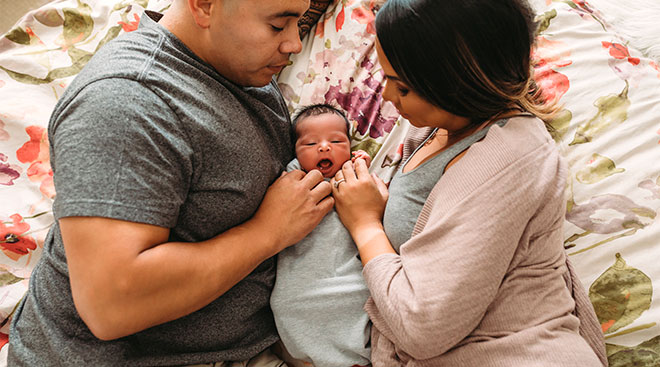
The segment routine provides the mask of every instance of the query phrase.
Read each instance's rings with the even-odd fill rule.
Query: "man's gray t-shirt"
[[[190,51],[176,37],[145,14],[137,31],[123,35],[101,48],[67,89],[53,112],[49,128],[50,151],[57,194],[53,209],[56,218],[72,216],[97,216],[169,227],[171,241],[197,242],[211,238],[249,219],[256,211],[268,187],[293,157],[288,112],[275,81],[262,88],[240,87],[228,81]],[[179,365],[228,360],[246,360],[278,340],[268,298],[274,282],[275,259],[267,260],[225,294],[198,311],[176,320],[112,341],[101,341],[94,337],[76,312],[72,299],[65,256],[57,221],[46,239],[42,259],[33,272],[28,294],[15,313],[10,334],[9,365]]]

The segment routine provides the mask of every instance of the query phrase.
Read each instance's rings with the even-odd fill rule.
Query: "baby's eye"
[[[344,142],[339,140],[335,140],[330,142],[334,143],[338,144],[336,143],[342,143]]]
[[[309,142],[304,144],[304,145],[308,146],[312,146],[316,144],[315,142]]]

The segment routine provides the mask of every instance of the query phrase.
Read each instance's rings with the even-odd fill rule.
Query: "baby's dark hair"
[[[298,122],[308,117],[320,115],[328,113],[335,114],[343,118],[346,123],[346,135],[350,138],[351,125],[345,113],[341,110],[329,104],[325,103],[319,103],[305,106],[301,108],[295,112],[292,119],[292,123],[294,138],[297,137],[295,132]]]

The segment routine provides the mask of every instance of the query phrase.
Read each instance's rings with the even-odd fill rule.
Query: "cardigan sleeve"
[[[480,323],[497,294],[500,286],[515,258],[525,253],[530,233],[557,230],[561,227],[564,181],[561,158],[550,140],[521,153],[511,141],[499,141],[497,131],[489,142],[472,151],[445,173],[432,192],[437,199],[430,208],[425,207],[429,219],[423,229],[400,247],[400,255],[388,254],[375,257],[364,267],[364,275],[372,296],[366,308],[377,329],[402,351],[416,359],[426,359],[443,354],[466,338]],[[547,205],[547,197],[552,197],[555,205]]]

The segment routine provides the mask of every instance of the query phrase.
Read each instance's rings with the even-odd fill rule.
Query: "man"
[[[274,278],[274,254],[304,238],[333,206],[329,185],[317,170],[306,175],[299,171],[279,176],[285,164],[293,157],[288,112],[272,76],[286,65],[289,54],[302,50],[296,23],[309,5],[309,0],[175,0],[165,15],[145,14],[137,31],[126,34],[103,47],[69,86],[53,112],[48,129],[57,196],[53,206],[56,222],[46,240],[43,257],[33,273],[28,294],[15,313],[10,336],[9,365],[185,365],[224,361],[269,362],[268,348],[278,339],[268,301]]]

